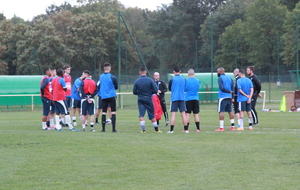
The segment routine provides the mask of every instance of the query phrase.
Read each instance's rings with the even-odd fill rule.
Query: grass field
[[[300,189],[300,153],[299,148],[300,142],[299,113],[272,113],[259,111],[260,125],[255,127],[253,131],[229,131],[227,116],[225,122],[227,126],[225,132],[214,132],[218,127],[218,116],[215,105],[201,105],[201,133],[196,133],[194,124],[191,124],[191,133],[187,134],[179,132],[183,129],[178,115],[174,134],[167,134],[168,128],[164,126],[160,128],[165,133],[159,134],[154,133],[149,121],[147,123],[147,134],[141,134],[137,116],[137,109],[118,110],[117,121],[117,128],[120,133],[114,134],[110,132],[100,133],[100,126],[96,126],[97,132],[70,132],[65,129],[61,132],[41,130],[41,112],[0,112],[0,189],[171,189],[244,189]]]

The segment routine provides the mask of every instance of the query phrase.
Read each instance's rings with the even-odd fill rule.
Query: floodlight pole
[[[121,80],[121,30],[120,23],[121,25],[120,20],[121,14],[119,10],[118,13],[118,86],[119,84],[118,90],[120,94],[121,91],[121,84],[120,86]],[[118,100],[119,106],[121,102],[120,101],[121,98],[120,97],[122,95],[119,95],[119,96]]]
[[[211,91],[213,91],[213,67],[214,63],[213,58],[214,60],[214,54],[213,49],[214,51],[213,36],[213,13],[211,13],[210,16],[210,33],[211,49]],[[211,101],[213,100],[213,96],[211,96]]]

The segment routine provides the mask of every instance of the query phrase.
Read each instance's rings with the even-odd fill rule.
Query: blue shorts
[[[251,103],[248,104],[247,101],[242,101],[244,102],[238,102],[239,104],[239,110],[242,111],[248,111],[246,112],[251,111]]]
[[[102,104],[102,100],[101,96],[98,95],[98,105],[97,109],[102,109],[103,108]],[[111,107],[109,103],[107,107]]]
[[[82,99],[81,102],[81,114],[84,115],[94,115],[95,113],[95,103],[94,99],[89,99],[92,100],[92,103],[89,103],[86,99]]]
[[[53,101],[51,101],[50,111],[53,113],[56,113],[55,105]]]
[[[146,111],[147,109],[148,117],[150,120],[154,118],[155,118],[154,113],[154,108],[153,103],[151,98],[140,98],[139,96],[138,101],[139,117],[144,117]]]
[[[185,112],[186,110],[186,106],[185,101],[181,100],[177,100],[179,101],[172,101],[171,104],[171,112],[177,112],[179,108],[180,113],[181,112]]]
[[[76,108],[74,109],[79,108],[80,110],[81,106],[81,100],[72,99],[72,108]]]
[[[233,99],[229,98],[221,98],[220,100],[219,98],[218,107],[218,112],[232,112],[232,104],[231,100]]]
[[[59,100],[61,101],[54,101],[55,109],[55,113],[64,115],[67,114],[68,114],[68,108],[65,101],[63,100]]]
[[[71,97],[67,97],[66,95],[66,101],[65,99],[67,107],[68,108],[72,107],[71,106],[72,98]]]
[[[43,116],[48,116],[49,112],[50,112],[51,106],[52,101],[44,97],[41,97],[41,99],[43,103]]]

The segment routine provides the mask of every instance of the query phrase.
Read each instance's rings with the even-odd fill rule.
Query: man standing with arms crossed
[[[111,69],[111,67],[110,63],[105,62],[107,63],[104,63],[104,73],[100,75],[99,82],[100,80],[100,86],[99,91],[100,89],[100,95],[102,99],[102,132],[105,132],[106,118],[108,105],[110,105],[111,109],[111,114],[112,114],[111,118],[112,124],[112,132],[115,133],[119,133],[116,129],[116,91],[118,88],[118,82],[116,77],[110,73]]]
[[[157,72],[155,72],[153,76],[155,85],[157,86],[158,92],[157,94],[159,98],[162,109],[164,114],[166,125],[167,127],[169,124],[168,113],[167,111],[165,99],[165,92],[167,92],[167,87],[164,81],[160,80],[160,74]],[[159,125],[159,121],[157,121],[158,126]]]
[[[225,69],[221,67],[217,69],[218,81],[219,88],[218,99],[219,97],[218,106],[219,118],[220,128],[214,131],[224,131],[224,112],[228,112],[230,120],[231,126],[231,131],[233,131],[235,130],[234,125],[234,115],[232,112],[233,92],[233,82],[231,78],[227,75],[225,73]]]
[[[186,112],[186,106],[184,101],[185,91],[185,86],[186,80],[181,76],[180,75],[181,71],[179,67],[175,66],[173,70],[174,76],[169,82],[168,88],[169,86],[169,91],[171,91],[171,114],[170,131],[166,132],[169,133],[173,133],[175,123],[176,119],[176,113],[178,110],[179,109],[182,119],[182,121],[184,128],[183,132],[188,133],[189,133],[187,124],[186,115],[185,110]]]
[[[249,126],[249,130],[253,130],[252,125],[251,104],[251,101],[253,93],[253,85],[250,79],[246,78],[245,75],[245,71],[244,69],[240,69],[239,74],[241,78],[237,81],[238,91],[238,98],[237,100],[239,104],[240,114],[240,119],[239,124],[240,122],[240,127],[236,130],[244,130],[244,111],[246,111],[248,116]]]
[[[194,77],[194,73],[195,74],[193,69],[189,69],[188,71],[188,75],[189,77],[186,81],[185,91],[186,93],[185,100],[186,108],[187,126],[188,127],[189,127],[190,119],[191,112],[193,112],[195,124],[196,124],[196,132],[200,132],[200,128],[199,109],[199,99],[198,92],[200,88],[200,81]]]
[[[254,74],[255,70],[255,67],[253,66],[248,66],[247,69],[247,75],[249,75],[249,79],[252,81],[253,85],[253,90],[254,90],[251,102],[251,112],[253,120],[253,125],[258,125],[258,116],[255,108],[257,99],[258,97],[262,97],[260,93],[261,89],[261,82],[259,78]]]
[[[157,122],[154,113],[154,106],[152,100],[152,96],[153,94],[157,94],[158,90],[156,86],[153,81],[148,77],[146,76],[147,74],[146,68],[142,67],[139,70],[140,78],[135,81],[133,89],[133,94],[138,96],[138,105],[139,113],[140,125],[142,129],[141,133],[146,133],[145,121],[144,117],[146,110],[148,114],[148,117],[151,121],[155,130],[156,133],[163,133],[158,128]]]

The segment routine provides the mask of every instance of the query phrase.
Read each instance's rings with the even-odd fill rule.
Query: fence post
[[[34,111],[34,97],[35,96],[31,95],[32,107],[32,111]]]

